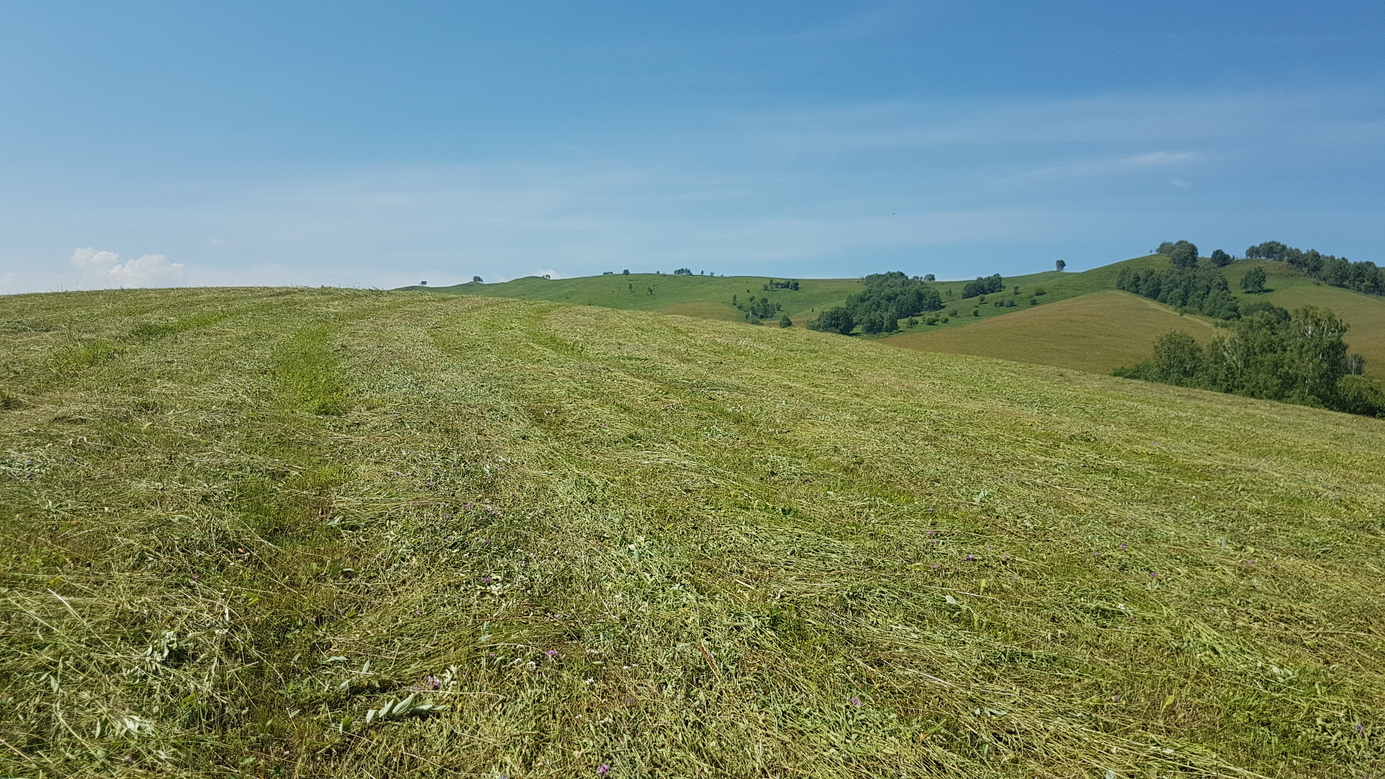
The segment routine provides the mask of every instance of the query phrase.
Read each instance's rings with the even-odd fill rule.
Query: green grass
[[[544,302],[335,290],[164,290],[6,297],[0,390],[13,399],[0,420],[0,776],[592,776],[605,764],[613,776],[1340,777],[1385,770],[1385,577],[1379,551],[1385,536],[1385,421],[1003,361],[917,352],[828,334]],[[151,339],[148,325],[191,323]]]
[[[451,287],[411,287],[406,289],[454,294],[539,300],[685,315],[727,321],[743,321],[743,313],[732,305],[733,296],[743,303],[749,297],[765,297],[783,306],[783,311],[799,324],[805,323],[823,309],[842,304],[848,295],[863,289],[858,279],[800,279],[800,290],[764,289],[771,277],[680,276],[657,274],[613,275],[552,280],[539,277],[527,277],[496,284],[464,284]]]

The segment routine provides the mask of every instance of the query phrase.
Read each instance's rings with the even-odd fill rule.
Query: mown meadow
[[[823,333],[555,303],[405,292],[217,289],[46,294],[0,300],[0,776],[715,777],[1363,777],[1385,771],[1385,421],[1054,368],[900,349]]]

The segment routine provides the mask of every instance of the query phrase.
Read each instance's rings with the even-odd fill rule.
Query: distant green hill
[[[960,295],[969,280],[935,281],[945,303],[934,324],[903,325],[899,334],[875,337],[889,344],[915,349],[996,357],[1105,373],[1150,354],[1154,338],[1170,329],[1183,329],[1200,337],[1211,332],[1209,320],[1184,316],[1164,305],[1123,293],[1067,303],[1056,311],[1042,311],[1045,307],[1099,293],[1114,293],[1121,270],[1167,267],[1168,259],[1160,255],[1147,255],[1080,272],[1051,271],[1005,278],[1006,289],[1001,293],[963,300]],[[798,326],[805,324],[823,310],[843,303],[849,295],[865,289],[858,279],[799,279],[800,290],[764,289],[770,277],[722,277],[633,274],[550,280],[530,276],[505,283],[406,288],[443,293],[550,301],[736,321],[745,319],[731,301],[763,296],[782,308]],[[1282,262],[1238,261],[1223,269],[1237,299],[1245,303],[1263,300],[1290,309],[1309,304],[1334,310],[1352,328],[1345,339],[1352,350],[1366,357],[1368,374],[1385,377],[1385,299],[1321,284]],[[1253,266],[1266,268],[1271,292],[1251,296],[1239,290],[1240,277]],[[995,306],[1010,299],[1015,306]]]
[[[783,278],[735,276],[678,276],[667,274],[615,274],[601,276],[558,279],[527,277],[496,284],[464,284],[448,287],[410,287],[406,289],[454,294],[538,300],[685,315],[717,320],[740,321],[744,315],[732,305],[732,300],[744,301],[749,297],[767,297],[798,323],[806,322],[824,308],[841,304],[849,294],[862,288],[857,279],[801,279],[797,290],[763,288],[773,281],[789,281]]]
[[[1385,420],[1013,362],[899,349],[856,337],[540,301],[330,289],[171,289],[5,296],[0,331],[0,777],[802,777],[1365,777],[1385,766],[1382,541],[1385,535]]]

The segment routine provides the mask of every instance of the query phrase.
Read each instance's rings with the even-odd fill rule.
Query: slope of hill
[[[825,334],[541,302],[334,290],[163,290],[6,297],[0,340],[0,775],[479,776],[1361,776],[1385,769],[1385,630],[1379,550],[1385,531],[1385,421],[1014,363],[911,351]]]
[[[1202,317],[1182,316],[1165,305],[1124,292],[1105,291],[1064,299],[1048,305],[1022,309],[1010,315],[994,317],[965,328],[923,328],[885,339],[889,345],[926,351],[973,355],[1109,374],[1116,368],[1133,364],[1150,356],[1153,341],[1171,329],[1185,332],[1204,343],[1211,340],[1217,328]]]
[[[743,320],[743,314],[732,304],[733,298],[740,302],[750,297],[765,298],[783,306],[783,313],[800,322],[810,318],[823,308],[841,304],[849,294],[862,289],[858,279],[822,279],[800,280],[798,290],[775,288],[766,291],[765,285],[777,280],[768,277],[726,276],[680,276],[661,274],[615,274],[602,276],[559,279],[527,277],[496,284],[465,284],[448,287],[411,287],[406,289],[465,295],[539,300],[631,310],[654,311],[730,321]]]
[[[733,297],[742,302],[749,296],[764,297],[784,306],[784,312],[800,325],[824,309],[844,304],[848,296],[864,289],[859,279],[800,279],[800,290],[764,289],[774,278],[744,276],[679,276],[659,274],[617,274],[552,280],[538,277],[527,277],[496,284],[464,284],[447,287],[412,286],[403,290],[549,301],[630,310],[657,311],[731,321],[743,320],[743,314],[732,305]],[[1016,286],[1021,290],[1017,298],[1024,304],[1040,290],[1040,304],[1115,288],[1116,278],[1124,267],[1144,267],[1168,261],[1153,254],[1078,273],[1050,271],[1008,278],[1002,298],[1010,296]],[[968,280],[934,282],[948,308],[965,308],[964,315],[938,327],[956,327],[1015,312],[1016,308],[996,308],[993,294],[983,305],[975,298],[963,300],[961,296]],[[976,307],[978,316],[969,316],[972,308]]]

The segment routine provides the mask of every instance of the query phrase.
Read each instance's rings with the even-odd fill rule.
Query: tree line
[[[1303,251],[1276,241],[1269,241],[1247,248],[1245,257],[1284,262],[1329,285],[1375,295],[1385,295],[1385,271],[1369,261],[1352,262],[1346,258],[1322,254],[1312,249]]]
[[[1179,310],[1219,319],[1232,320],[1241,316],[1240,307],[1230,291],[1226,278],[1218,269],[1193,267],[1154,268],[1141,270],[1123,269],[1118,276],[1116,285],[1118,289],[1153,299]]]
[[[1306,306],[1292,313],[1268,304],[1255,304],[1259,309],[1226,326],[1229,332],[1218,336],[1204,348],[1188,334],[1173,330],[1156,340],[1153,357],[1133,366],[1115,370],[1117,376],[1204,389],[1373,416],[1385,416],[1385,394],[1379,383],[1362,376],[1366,362],[1358,355],[1348,353],[1343,337],[1348,327],[1331,312]]]

